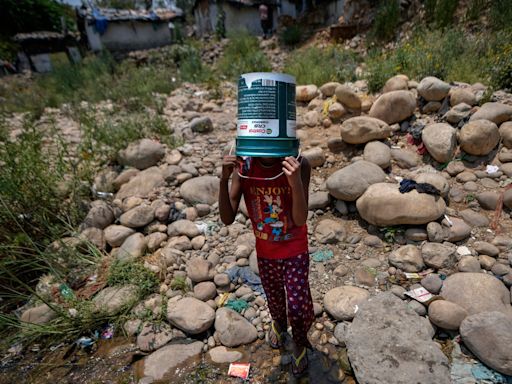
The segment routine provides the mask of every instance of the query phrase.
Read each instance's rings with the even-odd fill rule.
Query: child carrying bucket
[[[219,205],[221,220],[228,225],[234,221],[243,195],[256,238],[256,250],[260,277],[267,297],[269,309],[273,320],[266,338],[271,347],[280,348],[283,344],[288,322],[291,326],[294,344],[292,359],[292,372],[296,375],[302,374],[307,368],[307,348],[311,347],[306,335],[314,320],[313,305],[308,281],[309,259],[306,221],[308,212],[308,193],[311,169],[307,159],[298,155],[298,141],[295,136],[295,81],[291,76],[265,73],[242,75],[239,84],[239,114],[236,156],[231,154],[224,157],[220,184]],[[232,180],[230,189],[228,183],[230,176]]]

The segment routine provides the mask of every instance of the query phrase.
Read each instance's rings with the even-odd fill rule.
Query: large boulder
[[[432,341],[434,331],[428,320],[420,316],[403,301],[390,292],[383,292],[362,303],[347,333],[346,342],[350,362],[358,382],[368,384],[379,384],[383,383],[404,384],[418,383],[425,384],[450,384],[450,369],[448,360],[436,343]]]
[[[99,200],[92,202],[91,207],[83,223],[84,227],[93,227],[103,229],[110,225],[115,219],[114,214],[111,209],[106,202]]]
[[[318,93],[318,89],[316,85],[302,85],[296,87],[296,100],[302,102],[308,102],[317,97]]]
[[[258,337],[256,328],[245,318],[236,312],[228,308],[224,307],[217,310],[215,318],[215,329],[218,333],[221,344],[228,347],[235,347],[241,345],[252,343]]]
[[[143,234],[137,232],[127,237],[115,254],[116,258],[120,261],[125,262],[131,262],[136,260],[143,256],[145,251],[147,247],[147,241]]]
[[[463,88],[452,88],[450,91],[450,105],[453,107],[463,103],[472,106],[477,104],[477,100],[475,94],[471,90]]]
[[[356,94],[348,85],[343,84],[338,86],[335,90],[336,97],[339,102],[344,106],[348,108],[348,109],[357,110],[361,109],[361,100]]]
[[[430,101],[439,101],[443,99],[448,95],[451,88],[449,84],[435,77],[425,77],[418,86],[418,92],[425,100]]]
[[[182,219],[176,221],[172,223],[168,226],[167,234],[170,236],[177,236],[184,235],[190,238],[193,238],[200,235],[201,232],[195,223],[189,220]]]
[[[457,132],[451,125],[444,123],[438,123],[429,125],[422,130],[422,140],[429,153],[434,159],[440,163],[444,163],[449,161],[453,158],[457,145]]]
[[[491,121],[496,124],[500,124],[507,121],[512,120],[512,106],[496,102],[489,102],[482,105],[480,109],[470,117],[470,121],[477,120],[482,120],[482,119]]]
[[[486,155],[494,149],[500,140],[499,130],[496,124],[488,120],[472,120],[462,127],[459,134],[459,140],[461,148],[462,149],[469,154],[479,156]]]
[[[180,192],[181,196],[190,204],[196,204],[201,203],[211,205],[215,203],[218,199],[219,189],[219,178],[212,176],[200,176],[186,181],[181,185]]]
[[[358,310],[360,305],[364,302],[369,299],[370,295],[368,291],[364,289],[352,286],[340,286],[330,290],[325,294],[323,303],[325,309],[334,319],[347,321],[352,319]]]
[[[438,269],[452,268],[455,264],[457,260],[455,254],[456,250],[454,246],[446,244],[435,243],[427,242],[422,246],[421,251],[422,256],[424,261],[426,265],[433,268]]]
[[[206,303],[195,298],[187,297],[176,301],[170,298],[167,308],[167,317],[169,322],[176,327],[189,334],[199,334],[209,329],[215,320],[215,311]]]
[[[379,141],[371,141],[366,144],[363,155],[364,160],[375,164],[384,169],[388,168],[391,164],[391,149],[385,144]]]
[[[165,182],[162,172],[158,167],[151,167],[139,173],[133,177],[127,182],[122,185],[115,198],[121,200],[125,198],[134,196],[141,197],[145,197],[156,188],[163,185]]]
[[[327,180],[326,185],[329,193],[336,198],[347,201],[354,201],[360,197],[367,189],[370,185],[381,182],[386,181],[386,175],[378,165],[367,161],[361,160],[347,166],[333,173]]]
[[[438,189],[443,197],[445,197],[448,195],[450,188],[449,182],[441,173],[437,172],[433,173],[434,172],[423,172],[414,177],[414,180],[419,183],[427,183],[432,185]]]
[[[416,107],[416,98],[412,92],[403,90],[399,90],[386,93],[380,96],[371,107],[369,114],[372,117],[382,120],[387,123],[390,124],[403,121],[412,116]]]
[[[500,312],[484,312],[472,315],[466,318],[462,323],[460,327],[461,336],[464,343],[478,358],[488,366],[505,375],[512,375],[512,317],[506,315]]]
[[[347,233],[345,226],[342,222],[330,219],[324,219],[317,224],[315,231],[315,237],[320,243],[325,244],[333,244],[344,241],[346,237]]]
[[[499,132],[504,146],[509,149],[512,149],[512,122],[506,122],[502,124],[501,124],[499,128]]]
[[[106,227],[104,231],[104,236],[106,241],[109,245],[113,247],[117,247],[121,246],[126,239],[131,235],[135,233],[135,230],[121,225],[111,225]]]
[[[203,347],[203,343],[199,341],[195,341],[187,344],[181,343],[167,345],[151,354],[144,359],[143,368],[143,376],[150,377],[154,380],[162,380],[167,375],[176,370],[183,363],[194,357],[200,357]]]
[[[212,278],[209,271],[210,271],[211,265],[210,261],[208,261],[200,257],[194,257],[187,262],[187,266],[186,268],[188,277],[195,283],[211,280]]]
[[[391,134],[391,128],[387,123],[379,119],[366,116],[358,116],[346,120],[342,124],[340,130],[343,141],[352,144],[363,144],[375,140],[387,139]]]
[[[389,259],[389,263],[393,266],[402,270],[406,272],[420,272],[425,266],[421,255],[421,251],[414,245],[407,245],[398,249],[390,254]]]
[[[213,124],[209,116],[202,116],[204,117],[199,117],[195,118],[190,122],[189,127],[190,128],[192,132],[205,133],[212,132],[213,130]]]
[[[145,204],[140,205],[135,207],[122,214],[119,219],[121,224],[126,227],[133,228],[138,228],[143,227],[153,221],[155,212],[155,208]]]
[[[396,75],[391,78],[387,80],[384,86],[382,91],[383,93],[387,93],[392,91],[403,90],[408,90],[408,82],[409,80],[407,76],[403,75]]]
[[[415,190],[403,194],[399,192],[398,185],[387,183],[378,183],[370,186],[358,200],[356,204],[359,213],[364,220],[374,225],[381,226],[385,226],[407,224],[413,225],[420,224],[426,224],[437,219],[444,214],[446,207],[444,200],[439,197],[424,193],[419,193]]]
[[[118,152],[118,161],[121,165],[133,167],[142,170],[155,165],[162,159],[165,154],[165,149],[163,145],[157,141],[148,139],[142,139],[142,140],[132,143],[126,148]]]
[[[318,147],[314,147],[314,148],[309,149],[302,152],[302,156],[306,158],[312,168],[320,167],[325,163],[326,159],[326,157],[322,148]]]
[[[440,294],[445,299],[459,305],[467,311],[469,315],[485,312],[496,311],[501,312],[509,316],[512,316],[512,309],[509,291],[502,282],[493,276],[483,273],[457,273],[448,277],[445,281]]]
[[[329,97],[333,96],[335,93],[336,88],[341,84],[337,82],[330,82],[323,84],[320,88],[320,90],[324,96]]]
[[[92,301],[97,312],[104,312],[110,315],[114,315],[118,313],[122,310],[131,305],[133,305],[138,298],[139,293],[139,289],[136,285],[128,284],[129,285],[109,287],[105,288],[95,295]]]
[[[466,310],[458,305],[449,301],[445,300],[435,300],[429,305],[428,310],[429,320],[435,325],[441,328],[449,330],[458,330],[462,322],[468,315]]]

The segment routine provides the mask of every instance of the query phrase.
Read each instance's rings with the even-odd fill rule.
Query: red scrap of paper
[[[249,374],[250,367],[250,363],[231,363],[229,367],[228,374],[228,375],[236,377],[239,377],[245,380],[246,379],[248,378]]]

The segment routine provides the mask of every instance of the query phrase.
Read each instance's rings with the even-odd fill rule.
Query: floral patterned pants
[[[307,251],[295,257],[284,259],[268,259],[258,258],[258,262],[259,272],[263,287],[267,296],[268,306],[273,319],[284,330],[287,328],[288,320],[292,328],[293,339],[296,345],[300,347],[305,346],[309,348],[310,344],[307,338],[307,333],[314,320],[314,314],[312,301],[308,278],[309,272],[309,255]]]

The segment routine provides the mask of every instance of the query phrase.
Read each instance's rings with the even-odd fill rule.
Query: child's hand
[[[287,177],[289,183],[292,188],[298,187],[302,187],[301,170],[301,165],[299,161],[293,157],[286,157],[284,161],[282,162],[283,166],[283,171]]]
[[[234,169],[238,169],[238,164],[237,157],[234,155],[227,155],[223,157],[222,169],[222,173],[221,178],[225,180],[229,179],[234,170]]]

